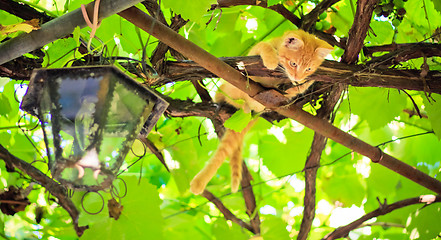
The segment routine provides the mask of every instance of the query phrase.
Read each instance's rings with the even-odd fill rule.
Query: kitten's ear
[[[292,35],[289,35],[285,37],[284,42],[285,47],[286,47],[293,50],[297,50],[303,47],[304,43],[301,39],[296,36]]]
[[[332,47],[318,47],[315,51],[318,57],[319,56],[320,58],[324,58],[334,50]]]

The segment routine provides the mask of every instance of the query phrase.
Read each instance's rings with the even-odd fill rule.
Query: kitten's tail
[[[210,180],[214,176],[218,169],[227,157],[230,157],[230,161],[232,178],[232,190],[237,192],[242,175],[242,158],[241,153],[243,140],[244,136],[254,124],[257,120],[257,118],[251,121],[241,132],[236,132],[232,130],[227,129],[224,135],[221,139],[219,146],[214,154],[205,166],[193,179],[190,184],[190,191],[195,194],[201,194]]]
[[[241,145],[236,148],[235,152],[231,155],[230,159],[231,179],[231,191],[234,193],[238,191],[242,177],[242,145]]]

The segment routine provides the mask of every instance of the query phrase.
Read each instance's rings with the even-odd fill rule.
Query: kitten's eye
[[[308,71],[308,72],[312,70],[311,68],[307,68],[306,71]]]
[[[294,62],[289,62],[290,66],[293,67],[297,67],[297,64]]]

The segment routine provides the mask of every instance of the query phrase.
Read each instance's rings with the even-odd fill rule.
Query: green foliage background
[[[162,117],[148,138],[162,151],[171,170],[167,172],[154,155],[148,152],[143,159],[127,169],[137,158],[132,152],[127,156],[122,177],[127,184],[128,195],[121,199],[124,209],[119,220],[109,219],[106,204],[103,211],[95,216],[82,211],[78,223],[90,226],[81,239],[161,239],[250,239],[252,234],[224,218],[214,205],[201,196],[194,196],[189,191],[189,181],[203,166],[219,143],[210,120],[196,117],[178,118]],[[358,88],[349,86],[337,112],[334,125],[371,144],[426,173],[440,179],[441,133],[441,96],[433,93],[429,99],[422,92],[408,91],[426,119],[404,113],[403,109],[413,109],[412,100],[400,90],[381,88]],[[302,217],[304,178],[302,171],[311,144],[313,133],[292,120],[284,120],[273,125],[261,119],[247,136],[244,156],[251,171],[256,199],[262,222],[261,229],[263,239],[291,239],[297,236]],[[434,194],[428,190],[365,158],[329,140],[322,157],[317,180],[317,194],[318,210],[309,239],[319,239],[340,224],[345,224],[378,207],[377,197],[390,203],[422,194]],[[281,35],[286,29],[295,29],[294,25],[272,10],[254,6],[239,6],[206,12],[215,0],[163,0],[161,7],[167,20],[176,13],[190,20],[179,33],[218,57],[244,55],[255,42]],[[36,120],[20,111],[18,102],[26,89],[26,82],[2,78],[0,82],[0,143],[12,153],[46,173],[48,166],[38,161],[44,158],[44,146]],[[23,211],[12,216],[0,215],[0,236],[7,239],[77,239],[71,220],[67,213],[55,203],[44,189],[36,185],[29,196],[31,204]],[[407,13],[398,26],[391,25],[392,19],[373,17],[365,45],[371,46],[395,43],[434,42],[430,37],[441,24],[441,5],[438,0],[407,0],[403,5]],[[352,239],[436,239],[441,231],[441,212],[439,203],[425,208],[418,206],[406,207],[371,221],[391,224],[398,227],[371,226],[355,230],[350,235]],[[151,55],[158,41],[115,14],[104,20],[97,33],[98,41],[92,41],[95,46],[105,46],[105,57],[119,56],[140,59],[145,43],[147,56]],[[71,60],[82,57],[77,49],[80,37],[87,40],[89,28],[74,31],[73,37],[58,40],[44,47],[45,55],[43,65],[51,68],[69,66]],[[224,164],[208,187],[238,218],[248,219],[241,193],[230,194],[228,165]],[[353,21],[356,1],[342,0],[329,9],[323,20],[336,28],[335,36],[346,37]],[[53,16],[60,16],[87,2],[82,0],[31,0],[24,3],[37,7]],[[190,81],[161,86],[157,90],[176,99],[200,100]],[[32,180],[15,172],[7,172],[4,163],[0,161],[0,188],[5,189],[10,186],[27,187]],[[308,13],[318,1],[287,1],[285,6],[299,16]],[[88,208],[99,209],[102,203],[98,195],[89,194],[83,203]],[[23,20],[0,10],[0,22],[4,25],[17,23]],[[239,114],[226,124],[233,128],[242,128],[241,123],[249,120],[250,116]],[[411,60],[395,67],[418,69],[424,63],[422,58]],[[441,70],[440,58],[434,57],[427,60],[431,70]],[[212,94],[219,83],[217,79],[205,79],[205,83]],[[43,219],[38,225],[34,219],[37,207],[44,210]],[[72,198],[80,210],[82,192],[75,192]],[[336,47],[332,58],[337,61],[344,51]],[[134,152],[142,152],[143,148],[139,141],[134,143]],[[100,192],[106,202],[112,197],[109,193]],[[314,106],[306,105],[305,109],[315,114]],[[360,64],[370,59],[361,55]],[[268,1],[269,5],[281,3],[277,1]],[[138,8],[146,10],[140,3]]]

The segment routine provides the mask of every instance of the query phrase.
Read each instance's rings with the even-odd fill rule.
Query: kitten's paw
[[[294,97],[301,93],[299,86],[294,86],[290,88],[286,90],[285,91],[286,93],[285,97],[286,96],[289,98]]]
[[[190,184],[190,190],[193,194],[198,195],[200,195],[204,190],[206,186],[206,185],[197,179],[196,178],[192,180]]]
[[[263,62],[264,66],[268,69],[273,70],[277,68],[279,63],[279,60],[277,56],[264,56],[266,57],[262,57]]]

